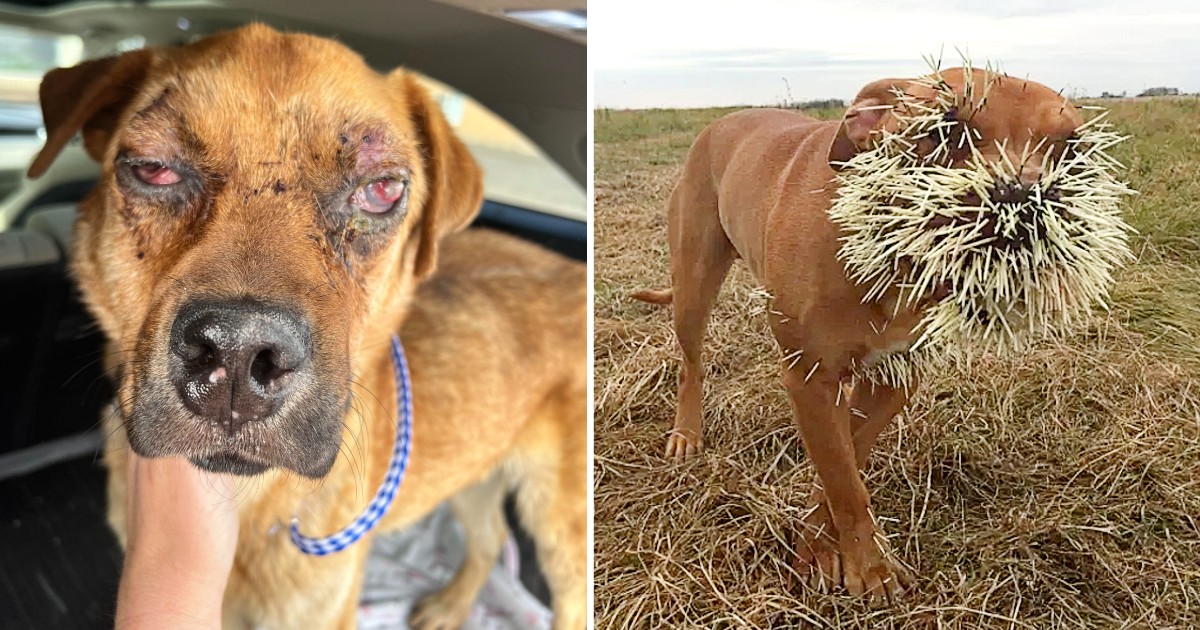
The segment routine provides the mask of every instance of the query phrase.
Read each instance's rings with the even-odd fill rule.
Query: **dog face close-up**
[[[1123,140],[1097,118],[1086,122],[1077,107],[1050,88],[1032,81],[967,67],[942,70],[918,79],[883,79],[865,86],[843,118],[829,150],[830,166],[838,172],[839,191],[830,215],[850,236],[840,255],[852,279],[869,287],[868,299],[880,299],[890,286],[901,289],[898,298],[917,310],[928,309],[920,326],[920,340],[962,344],[968,338],[996,346],[1018,345],[1082,321],[1093,304],[1103,301],[1113,270],[1127,261],[1126,233],[1116,201],[1131,191],[1111,175],[1119,167],[1104,151]],[[893,209],[901,210],[899,217],[884,218]]]
[[[75,265],[86,299],[112,341],[121,415],[133,450],[144,456],[184,455],[205,469],[254,475],[276,465],[313,478],[328,473],[338,453],[354,370],[351,348],[385,342],[401,318],[413,278],[429,274],[438,236],[466,224],[480,200],[479,171],[424,89],[402,70],[380,76],[351,51],[332,41],[252,26],[179,48],[142,50],[51,73],[41,88],[64,105],[47,109],[49,141],[30,172],[36,176],[80,127],[88,152],[103,165],[100,183],[80,208]]]

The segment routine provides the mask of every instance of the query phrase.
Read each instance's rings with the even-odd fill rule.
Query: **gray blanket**
[[[444,505],[407,530],[376,537],[368,558],[359,615],[359,630],[403,630],[408,628],[407,620],[414,606],[422,597],[439,589],[450,580],[464,556],[464,538],[461,528],[448,508]],[[525,589],[518,578],[518,554],[515,544],[510,537],[476,600],[471,615],[462,627],[466,630],[550,629],[550,611]]]

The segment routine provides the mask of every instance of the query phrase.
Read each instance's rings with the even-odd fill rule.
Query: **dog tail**
[[[634,299],[653,304],[664,305],[672,303],[672,289],[664,290],[642,290],[631,294],[630,297]]]

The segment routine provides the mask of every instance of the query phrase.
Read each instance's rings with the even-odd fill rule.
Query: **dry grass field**
[[[1042,346],[1016,359],[983,359],[962,372],[941,374],[925,384],[906,413],[882,438],[867,473],[876,513],[895,550],[919,575],[919,584],[896,604],[873,608],[845,596],[819,594],[791,582],[789,541],[814,477],[790,418],[760,297],[744,267],[736,263],[714,313],[706,348],[706,453],[678,466],[661,456],[674,411],[678,353],[670,326],[670,307],[654,307],[626,298],[632,290],[669,286],[664,206],[688,147],[699,129],[728,110],[597,111],[595,128],[596,459],[595,478],[596,619],[598,628],[1200,628],[1200,99],[1130,100],[1112,103],[1111,121],[1132,137],[1114,153],[1128,166],[1127,178],[1140,193],[1128,208],[1138,262],[1120,273],[1111,312],[1099,314],[1087,334]]]

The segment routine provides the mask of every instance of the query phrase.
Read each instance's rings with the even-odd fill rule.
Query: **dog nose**
[[[1028,198],[1030,194],[1030,187],[1018,182],[1005,182],[997,184],[991,192],[990,198],[993,203],[1012,203],[1017,204],[1025,202]]]
[[[172,379],[186,407],[202,418],[221,423],[232,433],[248,422],[264,419],[274,414],[294,390],[300,374],[309,367],[311,356],[311,334],[303,318],[285,309],[244,301],[245,302],[189,304],[181,308],[173,325],[170,346]]]

